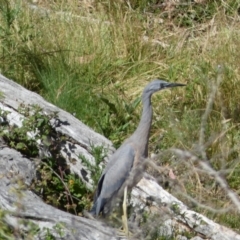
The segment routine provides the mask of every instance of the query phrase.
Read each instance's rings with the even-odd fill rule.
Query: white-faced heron
[[[144,89],[142,96],[143,109],[140,122],[134,133],[127,139],[123,143],[110,158],[108,163],[101,176],[98,183],[94,198],[94,204],[90,212],[92,214],[98,216],[100,212],[104,215],[110,211],[113,200],[117,197],[122,197],[125,187],[131,188],[141,180],[142,174],[142,168],[140,167],[144,161],[148,156],[148,146],[153,110],[152,112],[151,98],[152,94],[163,89],[180,86],[185,86],[184,84],[176,83],[171,83],[157,79],[149,83]]]

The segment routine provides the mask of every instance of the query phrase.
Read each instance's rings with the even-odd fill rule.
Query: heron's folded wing
[[[103,181],[102,182],[101,192],[98,201],[97,208],[100,212],[104,206],[119,190],[125,182],[127,179],[132,168],[134,162],[135,156],[135,151],[133,147],[129,144],[130,145],[125,145],[118,149],[119,151],[118,152],[117,157],[112,165],[105,173],[102,177],[104,177]]]

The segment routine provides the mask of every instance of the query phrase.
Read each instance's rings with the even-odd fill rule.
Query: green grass
[[[229,184],[234,191],[239,195],[239,153],[240,91],[239,78],[240,41],[239,14],[240,4],[238,0],[214,1],[203,1],[199,4],[192,1],[180,1],[180,4],[162,7],[156,3],[162,1],[129,1],[130,5],[110,0],[102,1],[86,2],[80,6],[75,0],[43,1],[38,6],[52,11],[48,14],[43,14],[39,11],[31,11],[26,2],[4,0],[0,7],[0,69],[1,73],[28,88],[41,94],[44,98],[71,113],[98,132],[103,134],[114,142],[115,146],[119,146],[124,139],[132,133],[138,123],[141,110],[139,98],[143,88],[151,79],[158,77],[174,82],[187,83],[186,87],[160,93],[153,97],[154,117],[150,143],[150,151],[155,152],[177,147],[199,154],[197,147],[199,141],[201,122],[212,86],[216,85],[218,74],[216,69],[219,64],[223,67],[222,80],[214,100],[212,109],[205,125],[205,138],[207,158],[215,169],[222,169]],[[232,204],[220,188],[215,189],[213,179],[194,170],[185,161],[158,159],[162,165],[169,165],[183,184],[187,193],[201,202],[214,208],[221,208]],[[205,212],[219,222],[237,230],[240,226],[237,220],[240,214],[232,213],[232,219],[220,214],[213,215]],[[182,196],[183,201],[189,202]]]

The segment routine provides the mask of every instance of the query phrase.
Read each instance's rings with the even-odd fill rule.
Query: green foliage
[[[64,236],[64,234],[63,230],[64,226],[61,224],[60,223],[56,224],[53,228],[53,230],[45,227],[43,229],[45,232],[45,239],[48,240],[55,240],[56,238],[56,234],[61,238],[65,237]],[[53,233],[54,230],[54,235]]]
[[[1,109],[0,110],[0,115],[1,121],[1,125],[7,124],[8,123],[7,120],[7,116],[9,113],[9,111],[5,111]],[[3,130],[3,126],[1,129],[0,127],[1,133]]]
[[[218,10],[218,6],[217,1],[206,1],[205,5],[188,1],[187,4],[182,3],[178,5],[180,6],[176,6],[175,12],[173,13],[175,18],[175,22],[180,26],[190,27],[197,23],[202,23],[212,19],[214,15]]]
[[[103,96],[100,96],[100,99],[104,104],[101,109],[104,114],[104,118],[97,119],[96,123],[100,125],[99,126],[102,132],[107,138],[111,138],[111,139],[117,148],[122,143],[128,132],[130,133],[134,131],[135,126],[134,123],[140,118],[136,114],[136,109],[142,99],[137,98],[133,101],[128,102],[124,98],[116,97],[110,100]]]
[[[103,162],[105,157],[106,157],[107,151],[106,149],[101,146],[92,146],[91,153],[95,160],[95,163],[93,164],[92,165],[88,159],[87,159],[82,155],[79,156],[83,164],[84,165],[85,165],[90,172],[91,173],[91,177],[93,181],[95,186],[97,186],[98,181],[101,175],[102,171],[101,163]]]
[[[20,12],[20,4],[19,6],[20,1],[17,2],[14,8],[12,8],[11,4],[9,1],[5,0],[3,0],[0,8],[2,20],[2,26],[0,27],[1,33],[1,37],[3,37],[6,35],[10,36],[11,35],[11,31],[13,27],[13,24],[17,17]]]
[[[6,214],[4,211],[0,210],[0,227],[1,225],[0,230],[0,238],[6,240],[4,239],[8,240],[12,240],[16,238],[13,237],[13,229],[5,222],[4,218]]]
[[[27,227],[23,231],[19,229],[14,229],[7,224],[4,219],[7,214],[11,214],[11,213],[0,210],[0,238],[6,240],[11,240],[24,238],[29,239],[33,239],[35,235],[39,232],[39,227],[34,223],[26,219],[20,220],[18,220],[20,224],[25,224],[23,225]],[[43,228],[45,236],[44,240],[45,239],[52,240],[56,239],[56,235],[60,236],[58,237],[63,237],[63,230],[64,226],[62,224],[58,223],[51,229],[47,228]]]
[[[154,6],[160,1],[156,0],[130,0],[128,3],[130,6],[131,7],[134,9],[142,11],[146,11],[148,9],[152,7],[150,6]]]
[[[40,82],[36,81],[33,64],[38,61],[34,61],[35,50],[32,46],[32,42],[36,36],[35,28],[31,18],[33,16],[23,13],[22,9],[24,5],[23,1],[16,1],[2,0],[0,8],[0,22],[1,20],[0,29],[0,60],[1,66],[0,71],[5,75],[19,82],[23,85],[33,90],[39,90],[39,83]],[[40,61],[37,62],[40,64]]]
[[[0,100],[4,98],[4,94],[0,91]]]
[[[52,205],[60,209],[77,215],[81,213],[83,209],[90,208],[92,192],[88,190],[84,183],[80,180],[78,176],[70,173],[67,165],[59,164],[58,161],[59,159],[47,158],[49,159],[44,160],[38,170],[38,178],[34,180],[32,184],[31,189],[41,196],[43,200],[47,203]]]
[[[190,0],[179,0],[181,1],[167,3],[163,1],[154,1],[147,1],[148,3],[153,2],[150,4],[145,4],[145,8],[146,6],[149,11],[160,14],[160,17],[164,19],[169,19],[175,24],[180,27],[192,27],[200,23],[205,23],[210,20],[214,18],[217,13],[222,12],[228,15],[231,15],[236,13],[239,7],[239,2],[235,0],[223,2],[215,0],[194,1]]]
[[[171,205],[171,209],[174,213],[179,214],[180,214],[179,204],[178,203],[174,203]]]
[[[217,216],[221,222],[222,222],[227,226],[235,230],[236,231],[240,230],[239,229],[239,224],[240,218],[239,214],[231,212],[231,214],[228,213],[220,214],[220,216]]]
[[[59,152],[59,145],[62,141],[62,137],[56,133],[50,122],[51,118],[56,118],[56,113],[49,115],[44,114],[41,108],[37,105],[29,106],[21,105],[17,111],[22,114],[23,118],[21,127],[13,126],[9,126],[6,119],[8,112],[0,110],[0,116],[6,124],[0,124],[0,134],[8,145],[31,158],[39,157],[39,145],[38,140],[51,153],[52,157],[50,158],[41,159],[41,163],[38,170],[38,177],[34,181],[31,188],[42,197],[44,201],[61,209],[77,214],[85,208],[89,208],[91,200],[90,201],[91,193],[86,187],[84,183],[78,177],[73,174],[70,174],[69,168]],[[97,156],[100,154],[98,149],[96,149],[92,152]],[[54,141],[50,140],[54,137]]]
[[[236,162],[235,166],[233,166],[232,170],[230,172],[227,177],[227,179],[231,188],[237,190],[240,184],[240,177],[239,179],[240,171],[240,165],[239,161],[235,161]],[[229,161],[232,162],[233,162],[233,161]]]
[[[4,125],[0,127],[0,134],[9,146],[27,155],[32,157],[36,157],[39,151],[37,145],[37,141],[40,140],[46,145],[50,144],[48,141],[48,137],[52,132],[53,130],[50,123],[50,119],[54,116],[47,116],[42,113],[42,109],[38,106],[28,106],[22,105],[18,110],[23,116],[22,125],[21,127]],[[0,111],[1,117],[5,118],[6,112]]]

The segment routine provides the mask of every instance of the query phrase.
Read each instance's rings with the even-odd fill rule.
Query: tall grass
[[[138,125],[140,110],[139,97],[145,84],[155,77],[188,84],[186,88],[163,92],[153,97],[154,117],[150,148],[153,153],[172,147],[177,147],[196,152],[196,144],[198,144],[202,118],[212,86],[216,84],[218,65],[222,67],[222,80],[217,92],[211,112],[207,120],[205,137],[207,157],[215,169],[224,169],[229,184],[239,195],[239,179],[238,175],[240,166],[239,158],[240,86],[239,82],[240,76],[239,64],[240,52],[239,1],[230,0],[226,1],[180,1],[180,4],[162,4],[163,1],[128,1],[128,4],[120,1],[76,1],[70,0],[54,1],[41,1],[34,11],[27,2],[4,0],[0,7],[0,67],[1,73],[26,87],[39,93],[52,103],[74,114],[85,123],[112,140],[117,147]],[[231,204],[220,189],[216,189],[213,180],[203,174],[199,176],[180,161],[158,159],[162,165],[170,164],[185,187],[186,192],[201,202],[205,202],[215,208]],[[212,217],[225,224],[234,228],[239,228],[239,221],[231,221],[224,215],[214,215],[209,212]],[[240,217],[232,212],[234,220]],[[196,189],[197,180],[199,185]]]

